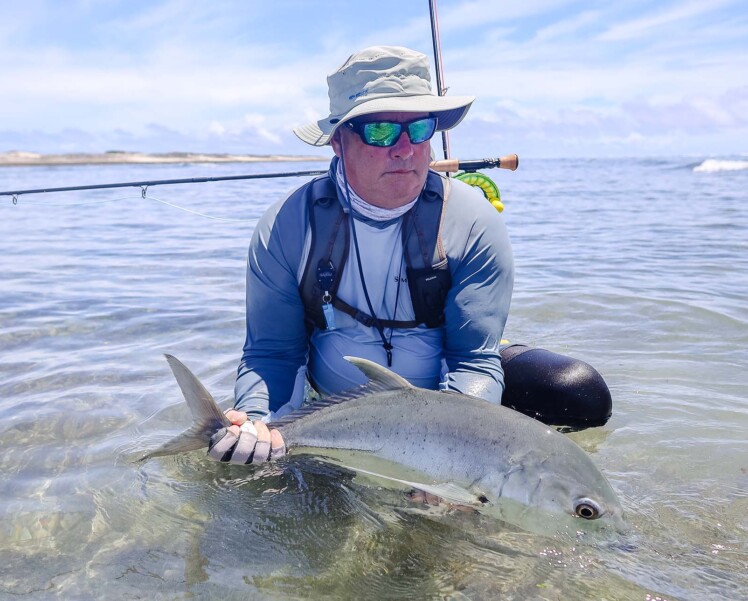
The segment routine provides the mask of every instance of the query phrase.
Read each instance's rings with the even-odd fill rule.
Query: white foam
[[[734,160],[729,160],[707,159],[693,169],[694,172],[708,172],[710,173],[724,171],[739,171],[748,169],[748,161]]]

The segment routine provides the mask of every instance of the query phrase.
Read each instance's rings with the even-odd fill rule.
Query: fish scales
[[[334,448],[367,451],[385,459],[420,469],[427,468],[434,477],[452,477],[456,474],[464,474],[464,480],[475,480],[485,473],[485,463],[481,459],[492,458],[494,468],[509,470],[512,464],[534,451],[517,443],[526,437],[527,424],[516,413],[464,395],[412,389],[370,395],[321,409],[279,428],[289,448],[300,447]],[[529,419],[531,429],[540,425]]]
[[[434,480],[444,480],[478,486],[485,480],[503,480],[503,495],[521,502],[531,503],[531,487],[524,482],[542,477],[541,471],[567,471],[573,466],[578,478],[588,477],[599,472],[591,460],[570,440],[549,427],[510,409],[462,394],[448,394],[420,389],[410,388],[365,396],[321,409],[279,428],[289,448],[300,447],[318,448],[323,453],[325,449],[359,450],[425,473]],[[527,490],[527,494],[515,492],[517,488]],[[597,484],[607,489],[606,482]]]

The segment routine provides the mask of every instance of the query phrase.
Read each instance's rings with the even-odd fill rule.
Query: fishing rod
[[[146,189],[153,186],[203,183],[210,182],[310,176],[319,176],[327,173],[328,169],[288,172],[251,174],[227,176],[186,178],[178,179],[152,180],[60,187],[4,191],[0,191],[0,196],[13,196],[13,203],[17,204],[17,198],[22,195],[66,192],[87,190],[137,187],[142,189],[142,194],[145,198]],[[518,156],[514,153],[500,158],[476,159],[460,161],[456,159],[435,161],[430,164],[431,169],[441,172],[455,172],[459,170],[467,172],[473,172],[479,169],[492,168],[498,168],[516,170],[519,162]]]
[[[446,88],[443,83],[443,67],[440,43],[436,5],[436,0],[429,0],[429,8],[432,38],[435,66],[435,71],[437,90],[437,96],[443,96],[446,94]],[[448,132],[444,129],[441,133],[444,160],[448,160],[450,157]]]
[[[481,190],[486,198],[499,212],[503,212],[504,208],[498,187],[488,176],[476,172],[480,169],[498,167],[516,170],[519,162],[517,155],[511,155],[495,160],[489,159],[469,161],[450,160],[449,139],[447,130],[441,130],[444,160],[439,162],[444,166],[441,170],[445,171],[447,177],[452,177],[451,173],[455,173],[454,177]],[[429,0],[429,7],[437,92],[437,96],[445,96],[447,91],[443,79],[443,65],[437,15],[436,0]]]

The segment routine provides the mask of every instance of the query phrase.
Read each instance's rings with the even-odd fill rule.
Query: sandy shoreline
[[[187,163],[238,163],[261,162],[293,162],[328,161],[329,157],[313,156],[266,155],[249,155],[194,153],[181,152],[161,153],[147,153],[116,151],[99,153],[44,154],[20,151],[0,152],[0,166],[36,166],[69,165],[124,164],[164,164]]]

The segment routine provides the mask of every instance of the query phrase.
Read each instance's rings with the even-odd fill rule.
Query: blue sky
[[[291,127],[327,115],[326,77],[354,51],[373,44],[405,45],[432,55],[427,0],[320,1],[191,0],[0,0],[0,151],[73,152],[113,150],[320,154],[293,137]],[[748,6],[744,0],[587,2],[569,0],[437,1],[447,93],[478,97],[466,120],[451,134],[452,155],[478,157],[515,152],[525,157],[690,155],[724,157],[748,154]]]

